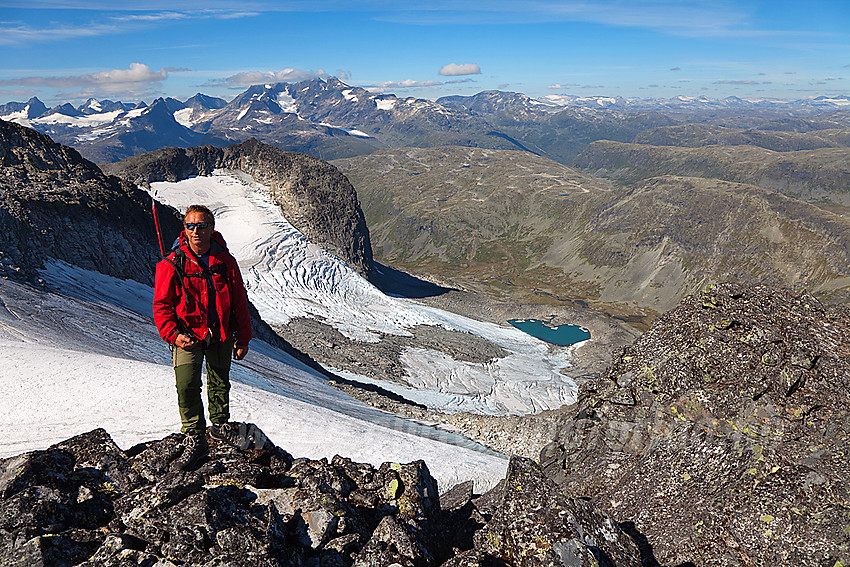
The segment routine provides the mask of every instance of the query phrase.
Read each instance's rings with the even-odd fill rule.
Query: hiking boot
[[[171,463],[171,469],[175,471],[186,471],[191,470],[196,467],[201,460],[208,455],[208,444],[204,433],[187,433],[182,444],[184,448],[182,454]]]
[[[234,447],[239,447],[240,441],[239,426],[235,424],[227,422],[222,423],[214,423],[210,428],[210,437],[219,441],[222,441]]]

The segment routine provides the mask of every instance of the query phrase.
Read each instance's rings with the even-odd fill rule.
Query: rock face
[[[82,158],[76,150],[55,143],[46,136],[24,127],[0,120],[0,276],[31,281],[35,280],[45,258],[50,257],[120,278],[131,278],[150,284],[153,280],[153,267],[159,258],[157,241],[148,195],[131,184],[106,175],[94,164]],[[163,211],[161,221],[166,226],[178,230],[179,220]]]
[[[180,451],[178,434],[137,446],[124,453],[103,430],[98,429],[43,450],[0,460],[0,564],[7,566],[97,566],[154,565],[253,566],[426,567],[440,565],[638,567],[637,546],[603,513],[592,509],[588,503],[559,496],[557,488],[532,461],[515,457],[503,485],[480,497],[473,499],[471,482],[445,493],[443,508],[436,483],[422,460],[408,464],[386,463],[377,468],[339,457],[328,460],[295,459],[268,441],[262,448],[242,451],[210,439],[210,457],[192,472],[170,472],[169,465]]]
[[[348,263],[361,274],[368,275],[372,272],[372,253],[368,230],[354,188],[345,176],[333,166],[323,161],[302,154],[287,152],[251,139],[225,148],[206,146],[195,148],[167,148],[125,160],[107,167],[107,171],[135,184],[145,184],[158,181],[179,181],[193,175],[209,175],[216,169],[241,170],[258,182],[270,188],[271,196],[280,207],[287,220],[313,242],[325,248]]]
[[[583,385],[578,402],[565,412],[557,439],[543,450],[540,461],[568,495],[593,497],[597,504],[642,537],[644,564],[719,566],[843,566],[850,555],[850,483],[850,312],[844,307],[825,307],[809,295],[725,284],[707,288],[660,318],[653,327],[617,358],[606,374]]]
[[[532,460],[516,457],[511,460],[505,480],[475,507],[479,517],[490,518],[485,526],[473,534],[474,548],[452,560],[449,565],[488,565],[494,556],[509,565],[526,567],[598,565],[608,567],[622,567],[641,564],[637,545],[622,531],[608,515],[597,510],[588,502],[563,496],[558,488]],[[488,507],[488,500],[494,504]]]

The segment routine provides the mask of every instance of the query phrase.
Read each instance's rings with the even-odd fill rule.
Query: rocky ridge
[[[847,170],[847,164],[850,159],[850,147],[823,147],[816,149],[793,151],[775,151],[751,145],[694,147],[656,146],[605,141],[597,141],[590,144],[575,160],[576,166],[593,174],[614,179],[621,183],[634,183],[649,178],[664,175],[710,178],[752,184],[809,202],[840,205],[846,209],[850,206],[850,174]]]
[[[564,497],[531,459],[513,458],[503,483],[484,495],[474,496],[470,481],[442,493],[422,460],[407,464],[385,463],[377,468],[338,456],[330,460],[295,459],[260,435],[252,448],[242,451],[211,439],[210,456],[193,472],[171,472],[168,465],[180,451],[179,434],[121,451],[101,428],[43,450],[0,460],[0,563],[13,567],[37,565],[100,567],[127,565],[271,566],[444,567],[580,566],[639,567],[638,545],[607,516],[583,500]]]
[[[665,139],[672,145],[702,145],[718,137],[722,142],[749,144],[782,151],[820,147],[847,146],[848,120],[845,97],[810,99],[786,102],[761,100],[689,98],[659,99],[625,99],[614,97],[578,97],[556,93],[537,100],[516,92],[486,91],[470,96],[448,96],[434,101],[371,92],[331,77],[298,82],[252,85],[229,102],[199,93],[184,102],[171,98],[158,98],[150,104],[89,100],[76,108],[68,102],[48,109],[38,99],[0,104],[0,116],[50,135],[59,142],[75,146],[84,156],[101,164],[164,147],[209,144],[221,146],[253,138],[280,148],[330,160],[368,154],[383,147],[433,147],[451,144],[472,147],[525,150],[569,165],[589,143],[599,140],[626,142]]]
[[[850,473],[850,331],[850,311],[843,306],[825,307],[810,295],[756,286],[725,284],[708,287],[668,313],[617,357],[607,373],[582,385],[577,403],[563,411],[556,439],[542,451],[540,463],[568,494],[590,497],[620,522],[630,523],[647,538],[641,553],[664,565],[692,564],[708,567],[801,566],[836,567],[850,559],[850,494],[847,481]]]
[[[193,148],[167,148],[125,160],[105,167],[107,171],[135,184],[147,184],[158,181],[178,181],[194,175],[208,175],[217,169],[239,170],[251,176],[255,181],[268,187],[272,198],[280,207],[286,219],[309,239],[345,261],[363,275],[369,276],[372,270],[372,252],[368,230],[354,188],[345,176],[332,165],[306,155],[283,151],[253,139],[223,148],[208,146]]]

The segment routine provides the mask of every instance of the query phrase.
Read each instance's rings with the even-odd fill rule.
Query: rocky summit
[[[559,435],[542,452],[541,463],[567,494],[590,497],[639,539],[644,565],[755,566],[843,566],[850,557],[850,357],[850,311],[840,306],[826,307],[811,296],[759,286],[724,284],[706,288],[660,318],[651,329],[621,353],[605,374],[582,385],[577,403],[562,414]]]
[[[181,436],[176,434],[122,451],[104,430],[98,429],[42,450],[0,460],[0,565],[7,566],[217,566],[299,566],[409,567],[444,566],[517,567],[570,566],[639,567],[638,545],[608,516],[584,500],[566,498],[531,459],[512,458],[505,481],[484,495],[474,496],[469,481],[442,494],[423,461],[405,464],[385,463],[377,468],[337,456],[329,460],[296,459],[258,434],[251,449],[241,450],[210,438],[210,454],[194,471],[174,472],[168,466],[181,451]]]

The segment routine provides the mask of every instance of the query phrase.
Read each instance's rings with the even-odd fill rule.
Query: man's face
[[[206,252],[210,246],[213,230],[212,226],[201,212],[190,212],[186,217],[184,221],[184,226],[188,242],[193,251],[200,253]],[[207,228],[195,227],[192,231],[186,225],[192,225],[198,223],[208,223]]]

